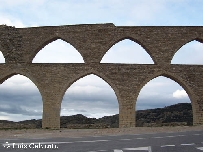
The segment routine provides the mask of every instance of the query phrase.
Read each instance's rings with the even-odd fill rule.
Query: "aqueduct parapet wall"
[[[170,78],[178,83],[185,89],[189,96],[192,104],[193,112],[193,125],[203,124],[203,65],[186,65],[170,64],[175,53],[185,44],[193,40],[197,40],[203,43],[203,27],[165,27],[159,26],[155,27],[115,26],[110,23],[108,24],[98,24],[55,26],[24,28],[18,28],[2,25],[0,25],[0,51],[4,54],[6,64],[0,64],[0,82],[2,83],[8,78],[16,74],[21,74],[29,78],[38,88],[41,94],[43,102],[43,113],[42,122],[43,128],[60,128],[60,112],[62,99],[66,90],[78,79],[89,74],[94,74],[100,77],[108,83],[116,93],[119,105],[119,127],[135,127],[135,104],[140,91],[145,84],[157,76],[165,76]],[[122,64],[100,63],[101,59],[112,46],[123,39],[129,39],[134,41],[141,45],[146,50],[153,60],[155,64]],[[56,63],[31,63],[36,54],[45,46],[56,39],[61,39],[69,43],[76,48],[83,58],[86,63],[68,63],[64,64]]]

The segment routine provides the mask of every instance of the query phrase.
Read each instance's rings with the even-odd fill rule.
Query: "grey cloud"
[[[10,114],[19,114],[31,116],[38,116],[42,114],[42,112],[40,111],[34,111],[34,109],[26,109],[31,107],[28,106],[27,108],[25,107],[23,107],[19,105],[5,105],[7,106],[1,105],[0,110],[2,112],[4,112]]]
[[[115,101],[112,100],[111,102],[95,101],[77,101],[71,102],[73,101],[66,102],[62,102],[62,108],[69,109],[67,108],[72,109],[85,109],[85,111],[87,111],[92,108],[100,108],[109,109],[113,108],[118,107],[118,103],[119,102]]]
[[[102,90],[96,93],[87,93],[79,92],[76,94],[77,93],[72,94],[68,93],[64,96],[64,101],[74,101],[72,102],[77,101],[99,101],[108,102],[113,100],[117,100],[117,98],[114,92],[113,91],[109,91],[109,89],[105,89],[107,90]]]
[[[24,93],[18,94],[15,92],[10,91],[10,92],[4,90],[0,92],[0,111],[3,112],[7,113],[8,115],[11,114],[20,114],[30,116],[41,116],[42,114],[42,100],[40,94],[36,92],[29,93],[27,94],[26,90]]]
[[[15,96],[15,95],[20,96],[18,95],[28,96],[33,95],[40,94],[38,89],[34,88],[21,88],[16,85],[17,86],[9,87],[11,88],[5,87],[1,87],[0,90],[0,95],[4,95],[7,94]]]
[[[109,106],[109,105],[102,102],[93,102],[95,103],[87,102],[78,102],[77,104],[73,103],[68,104],[66,105],[62,104],[63,110],[64,108],[67,110],[64,110],[61,111],[62,115],[68,115],[79,114],[77,113],[82,114],[88,117],[95,117],[97,118],[102,117],[106,115],[112,115],[118,113],[118,104],[115,104],[115,103]]]
[[[84,113],[89,111],[82,109],[84,110],[78,110],[78,112],[83,112]]]
[[[0,102],[6,104],[12,105],[16,104],[21,105],[30,105],[28,106],[42,105],[42,99],[40,94],[33,92],[32,95],[31,95],[24,93],[23,95],[21,94],[16,94],[14,95],[10,92],[1,92],[0,95],[1,99],[0,97]]]

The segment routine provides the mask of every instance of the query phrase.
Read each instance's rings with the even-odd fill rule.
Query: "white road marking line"
[[[186,136],[187,135],[176,135],[180,137]]]
[[[140,151],[141,150],[145,151],[152,152],[151,147],[152,146],[147,146],[149,147],[144,147],[130,148],[125,148],[122,150],[127,150],[132,151],[135,150],[133,151],[138,150]]]
[[[152,152],[151,146],[148,147],[148,152]]]
[[[169,138],[175,137],[176,136],[165,136]]]
[[[199,150],[202,150],[203,152],[203,147],[195,147]]]
[[[108,151],[106,150],[98,150],[98,152],[102,151],[100,152],[104,151]]]
[[[125,148],[122,150],[132,150],[130,151],[135,150],[144,150],[148,151],[149,148],[147,147],[139,147],[135,148]]]
[[[192,145],[196,145],[193,143],[189,143],[191,144],[181,144],[182,146],[186,146],[189,145],[187,146]]]
[[[119,139],[122,140],[132,140],[130,139]]]
[[[202,134],[194,134],[192,134],[197,136]]]
[[[165,138],[163,137],[154,137],[152,138],[157,138],[157,139],[161,138]]]
[[[144,138],[134,138],[137,139],[146,139]]]
[[[105,142],[110,140],[93,140],[91,141],[75,141],[78,142],[85,142],[83,143],[88,142],[101,142],[105,141]]]
[[[97,142],[95,141],[75,141],[77,142],[90,143]]]
[[[174,147],[176,145],[162,145],[161,147],[163,148],[164,147]]]

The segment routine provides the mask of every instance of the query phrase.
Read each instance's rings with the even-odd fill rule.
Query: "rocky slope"
[[[137,127],[156,126],[156,127],[161,126],[181,126],[192,125],[192,119],[193,121],[192,112],[192,108],[190,103],[182,103],[178,104],[162,108],[143,110],[137,111],[136,116],[136,123]],[[88,118],[84,116],[81,114],[76,114],[78,115],[68,116],[61,116],[61,128],[93,128],[116,128],[118,127],[119,119],[119,115],[107,116],[98,119],[94,118]],[[0,128],[16,128],[20,129],[25,128],[41,128],[42,121],[33,119],[34,120],[29,120],[17,122],[8,121],[4,120],[0,120]]]

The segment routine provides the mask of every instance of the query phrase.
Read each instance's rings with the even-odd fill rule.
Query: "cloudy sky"
[[[78,24],[113,23],[117,26],[203,26],[203,0],[110,0],[82,0],[78,1],[72,0],[36,0],[32,1],[28,0],[0,0],[0,24],[4,24],[21,28],[23,27],[46,26],[71,25]],[[61,115],[71,115],[80,113],[90,117],[94,117],[98,118],[104,116],[118,114],[118,102],[114,92],[108,84],[100,78],[94,75],[89,75],[80,79],[71,86],[66,92],[62,102],[61,111]],[[19,75],[15,75],[0,85],[0,119],[18,121],[28,119],[37,119],[42,118],[42,99],[38,90],[34,84],[26,77]],[[152,80],[143,87],[138,98],[136,108],[136,110],[162,107],[183,102],[191,102],[187,94],[181,86],[172,80],[161,76]],[[129,40],[123,40],[112,47],[105,55],[101,62],[104,63],[126,63],[153,64],[152,59],[141,46]],[[56,40],[45,47],[40,51],[34,59],[32,63],[82,63],[84,62],[80,54],[71,45],[60,40]],[[171,64],[203,64],[203,44],[195,41],[192,41],[181,48],[175,55]],[[5,61],[3,56],[0,51],[0,63],[4,63]]]

